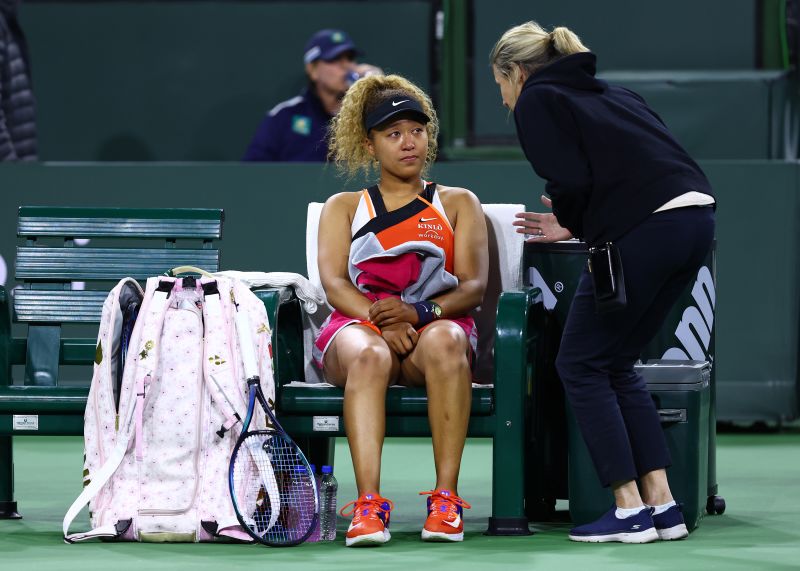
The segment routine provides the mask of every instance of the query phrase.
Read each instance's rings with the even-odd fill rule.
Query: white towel
[[[492,383],[494,379],[494,357],[493,353],[495,337],[497,305],[501,291],[521,290],[522,284],[522,260],[524,244],[524,236],[516,232],[516,227],[512,225],[516,213],[525,211],[525,206],[521,204],[482,204],[487,224],[489,252],[489,273],[483,303],[471,313],[475,319],[479,335],[476,362],[473,368],[474,379],[480,383]]]
[[[292,287],[303,306],[301,314],[303,333],[304,367],[305,381],[314,382],[323,381],[321,371],[315,366],[311,358],[313,350],[313,345],[320,327],[331,311],[325,300],[324,292],[321,286],[310,281],[300,274],[287,272],[245,272],[228,270],[213,274],[216,275],[240,280],[252,288],[257,287]]]
[[[322,288],[316,285],[300,274],[288,272],[247,272],[230,270],[213,273],[214,276],[225,277],[238,280],[246,284],[251,288],[262,287],[292,287],[303,304],[304,311],[310,314],[316,313],[320,305],[325,305],[325,297]]]

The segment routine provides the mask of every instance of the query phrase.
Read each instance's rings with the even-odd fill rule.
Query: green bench
[[[20,239],[16,254],[15,277],[20,286],[9,292],[0,286],[0,518],[19,518],[13,492],[13,461],[12,436],[43,435],[82,435],[84,411],[95,353],[96,335],[103,302],[108,292],[120,278],[130,276],[140,281],[182,265],[197,266],[213,272],[219,269],[220,253],[215,242],[221,238],[223,211],[218,209],[145,209],[46,207],[20,207],[17,234]],[[69,372],[70,366],[74,378],[63,379],[60,373]],[[26,333],[16,337],[12,325]]]
[[[16,279],[22,284],[13,297],[13,320],[6,291],[0,287],[0,518],[19,517],[13,494],[12,435],[81,435],[91,365],[95,354],[96,326],[107,291],[119,279],[127,275],[141,280],[179,266],[190,265],[216,272],[220,255],[213,242],[221,237],[222,211],[185,209],[143,210],[21,207],[18,235],[28,243],[18,249]],[[492,386],[474,387],[468,437],[493,438],[492,512],[487,533],[502,535],[524,535],[529,533],[525,504],[525,476],[526,402],[531,389],[536,338],[534,323],[541,308],[537,290],[530,288],[501,292],[498,284],[490,285],[479,322],[490,322],[493,340],[483,350],[493,363]],[[336,388],[313,388],[287,385],[293,381],[305,381],[307,366],[303,345],[303,321],[300,301],[290,288],[257,289],[255,293],[265,304],[272,324],[277,395],[276,408],[282,423],[315,462],[333,464],[333,437],[344,436],[342,417],[343,390]],[[430,436],[425,389],[390,389],[387,398],[387,436]],[[501,229],[490,220],[490,272],[498,275],[500,264],[520,262],[502,246]],[[59,367],[66,365],[83,365],[86,372],[80,387],[59,382]],[[75,238],[89,238],[114,242],[97,247],[76,247]],[[28,326],[26,337],[12,337],[11,322]],[[12,382],[12,366],[25,366],[23,383]],[[84,337],[66,337],[67,329],[83,325]],[[160,243],[121,248],[120,244],[136,242],[146,238]],[[189,248],[175,241],[189,239],[202,242],[201,247]],[[97,284],[84,290],[73,289],[74,280]],[[40,243],[43,239],[60,241],[58,246]]]
[[[542,309],[538,289],[520,288],[513,291],[502,291],[500,280],[491,278],[480,314],[476,318],[482,337],[478,348],[490,362],[484,373],[492,386],[475,386],[473,390],[468,437],[493,438],[492,514],[489,519],[487,533],[493,535],[527,535],[529,531],[525,507],[525,477],[526,408],[531,387],[537,345],[535,324]],[[333,437],[345,436],[342,419],[344,390],[336,387],[307,387],[297,381],[308,381],[308,349],[304,351],[302,306],[289,288],[255,291],[266,304],[273,324],[276,391],[276,409],[281,423],[317,465],[333,463]],[[484,205],[490,236],[490,276],[498,278],[501,264],[520,274],[506,281],[521,284],[521,242],[511,227],[514,212],[523,211],[523,206],[505,205]],[[420,388],[390,388],[387,395],[386,410],[386,436],[430,436],[425,389]],[[312,283],[319,283],[315,258],[316,228],[321,204],[310,204],[307,234],[308,275]],[[518,244],[509,245],[515,236]]]

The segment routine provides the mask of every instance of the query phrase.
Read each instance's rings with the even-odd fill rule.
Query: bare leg
[[[417,385],[424,384],[427,390],[429,423],[431,428],[436,474],[436,488],[446,488],[456,493],[461,460],[467,432],[472,392],[471,387],[471,374],[467,357],[468,343],[463,330],[453,322],[444,320],[429,325],[421,334],[416,348],[402,363],[401,368],[403,379],[408,384]]]
[[[634,480],[629,480],[624,482],[615,482],[611,485],[615,499],[615,503],[618,508],[627,509],[631,509],[639,507],[644,503]]]
[[[641,496],[634,480],[623,482],[616,482],[612,485],[617,507],[624,508],[633,508],[645,504],[650,506],[661,505],[671,502],[673,498],[668,483],[665,469],[658,469],[647,473],[640,478],[642,490]]]
[[[673,501],[673,497],[670,490],[665,469],[657,469],[643,475],[640,479],[643,499],[648,505],[653,506],[662,505]]]
[[[344,421],[353,463],[358,493],[379,492],[382,447],[385,434],[385,398],[387,387],[399,371],[399,361],[380,336],[368,328],[354,325],[345,328],[337,334],[325,357],[325,373],[328,381],[345,388],[344,405]]]

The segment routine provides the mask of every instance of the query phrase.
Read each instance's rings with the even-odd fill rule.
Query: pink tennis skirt
[[[347,316],[335,310],[322,326],[314,344],[313,354],[314,362],[322,370],[325,355],[338,333],[344,328],[350,325],[362,325],[371,329],[380,334],[379,328],[370,322]],[[477,330],[473,317],[467,317],[447,319],[454,322],[464,330],[474,355],[477,345]],[[423,331],[427,325],[417,330],[419,332]]]

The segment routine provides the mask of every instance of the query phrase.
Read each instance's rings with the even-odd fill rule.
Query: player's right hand
[[[406,356],[413,350],[417,343],[419,337],[417,332],[411,324],[407,323],[395,323],[381,328],[382,335],[388,346],[397,354],[401,356]]]

